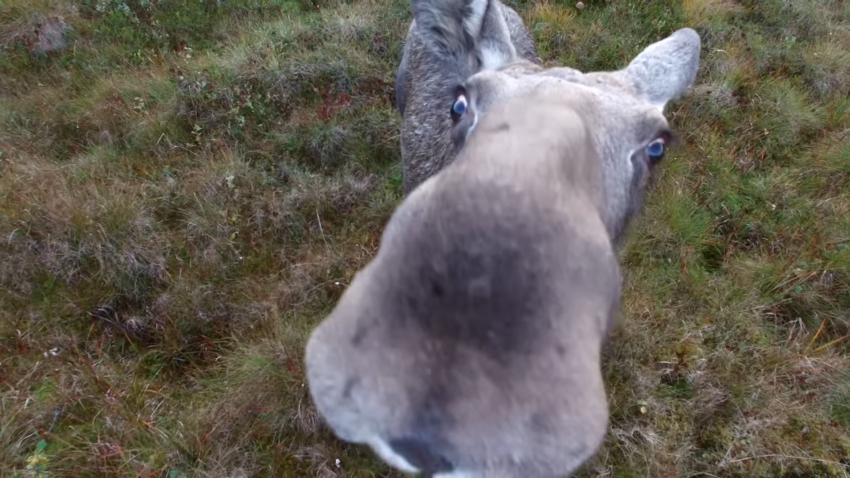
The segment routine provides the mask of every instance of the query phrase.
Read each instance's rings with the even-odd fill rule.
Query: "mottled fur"
[[[457,157],[410,192],[388,222],[376,257],[357,274],[331,314],[313,331],[306,349],[308,385],[319,411],[339,437],[350,442],[365,443],[395,468],[440,477],[556,477],[572,472],[594,454],[606,434],[608,411],[599,354],[619,309],[621,276],[617,259],[617,244],[630,219],[639,212],[644,188],[654,166],[646,146],[671,134],[662,112],[666,102],[682,94],[694,80],[699,65],[700,39],[693,30],[683,29],[644,50],[627,68],[616,72],[583,74],[570,68],[546,69],[520,58],[498,69],[481,71],[460,82],[470,107],[442,133],[459,152]],[[459,59],[472,43],[456,42],[446,30],[427,29],[443,53]]]
[[[423,181],[452,161],[458,151],[446,135],[452,126],[448,113],[453,101],[454,88],[478,71],[497,67],[518,57],[539,65],[540,60],[530,35],[516,11],[495,0],[448,0],[428,1],[412,0],[414,19],[409,29],[396,81],[396,94],[397,106],[404,119],[401,138],[404,190],[405,195]]]
[[[617,118],[609,113],[621,109],[621,102],[654,105],[661,112],[667,102],[677,98],[695,79],[699,63],[700,39],[694,31],[686,28],[678,31],[665,40],[649,46],[625,68],[617,71],[584,73],[568,67],[542,68],[536,59],[531,61],[522,56],[516,45],[525,45],[525,41],[514,41],[505,28],[482,29],[481,40],[465,42],[452,39],[462,38],[464,19],[440,16],[443,4],[489,1],[485,0],[412,0],[415,22],[422,20],[422,26],[412,25],[399,73],[400,82],[406,85],[402,90],[404,113],[401,140],[405,196],[418,185],[453,161],[461,144],[451,133],[453,125],[449,113],[458,86],[467,87],[471,112],[469,122],[482,117],[491,106],[515,94],[563,81],[585,85],[610,99],[602,103],[601,117]],[[633,145],[630,141],[605,140],[602,171],[607,202],[603,216],[614,240],[619,242],[631,216],[641,207],[639,195],[634,194],[635,188],[626,186],[635,175],[631,152],[621,147]],[[487,50],[503,52],[500,63],[467,75],[472,70],[464,58],[475,58],[481,49],[481,45],[488,45]],[[511,32],[526,32],[519,16]],[[487,9],[483,24],[487,25],[491,10]],[[497,37],[507,46],[495,48]],[[492,23],[497,24],[501,16],[493,15]],[[625,131],[633,138],[636,131]]]

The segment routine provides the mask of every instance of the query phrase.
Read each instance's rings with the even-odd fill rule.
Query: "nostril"
[[[389,445],[395,453],[402,457],[415,467],[422,471],[425,476],[430,476],[437,473],[444,473],[451,472],[454,468],[451,462],[441,455],[435,452],[429,444],[420,439],[414,438],[390,439]]]

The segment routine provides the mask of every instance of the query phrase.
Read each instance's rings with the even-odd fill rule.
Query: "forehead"
[[[517,62],[508,64],[497,70],[483,70],[470,77],[465,83],[466,87],[479,89],[481,94],[505,95],[516,89],[547,88],[569,90],[571,95],[586,96],[603,95],[598,100],[603,101],[610,96],[618,97],[617,101],[626,106],[642,109],[649,107],[648,103],[641,101],[629,85],[619,79],[615,72],[601,72],[583,73],[573,68],[565,67],[544,68],[528,62]]]
[[[479,113],[483,113],[504,100],[533,92],[563,101],[572,105],[588,124],[592,127],[616,130],[620,135],[625,135],[631,140],[645,141],[648,137],[668,128],[667,122],[662,113],[654,106],[640,98],[626,83],[620,80],[616,73],[608,72],[585,73],[566,67],[544,69],[536,65],[520,63],[508,65],[496,71],[482,71],[469,78],[465,85],[472,102]]]

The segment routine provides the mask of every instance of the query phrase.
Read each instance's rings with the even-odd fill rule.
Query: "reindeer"
[[[620,71],[584,73],[570,68],[545,68],[511,53],[503,56],[497,66],[458,80],[447,116],[451,127],[445,132],[458,157],[407,194],[386,225],[377,255],[357,273],[331,313],[313,330],[306,347],[307,384],[318,411],[341,440],[369,445],[386,463],[403,471],[437,477],[558,477],[573,472],[597,452],[608,427],[608,407],[601,367],[601,351],[621,309],[621,274],[617,256],[618,244],[632,218],[640,212],[647,183],[676,136],[663,115],[664,105],[683,94],[696,79],[702,46],[697,32],[685,27],[644,50]],[[476,54],[476,42],[469,40],[464,16],[446,7],[451,0],[413,0],[422,39],[434,53],[459,62]]]
[[[423,181],[451,162],[457,153],[455,147],[447,136],[452,124],[446,113],[453,101],[454,88],[478,71],[497,69],[505,63],[505,59],[518,57],[539,65],[540,59],[530,35],[516,11],[496,0],[459,0],[435,2],[412,0],[414,18],[409,28],[396,80],[395,94],[397,107],[403,119],[401,135],[401,148],[403,168],[403,191],[405,196]],[[461,57],[455,57],[443,41],[448,35],[463,35],[468,51]],[[426,29],[451,27],[440,23],[441,18],[462,19],[461,31],[435,35]]]

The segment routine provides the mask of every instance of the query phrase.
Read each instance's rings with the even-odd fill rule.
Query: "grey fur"
[[[694,81],[698,70],[701,44],[698,34],[690,28],[680,29],[665,39],[650,45],[625,68],[617,71],[585,73],[566,67],[544,69],[535,61],[529,61],[517,54],[504,56],[502,65],[495,69],[481,70],[466,78],[459,69],[446,66],[454,63],[445,59],[439,60],[434,50],[424,46],[439,43],[429,37],[439,35],[439,30],[416,30],[415,25],[410,28],[414,39],[406,46],[405,91],[407,96],[401,138],[405,195],[409,194],[420,183],[453,161],[462,142],[451,132],[467,134],[461,128],[454,128],[449,113],[458,85],[466,88],[471,114],[460,122],[472,126],[491,106],[512,96],[536,88],[554,88],[555,94],[560,94],[558,85],[564,82],[579,84],[592,89],[607,100],[600,102],[602,109],[597,113],[603,118],[616,118],[618,110],[631,104],[652,105],[662,112],[667,102],[678,98]],[[626,130],[625,141],[601,135],[600,141],[605,143],[602,168],[607,202],[603,218],[614,240],[619,243],[634,211],[640,208],[639,197],[630,185],[634,172],[630,150],[624,148],[633,146],[635,131]],[[422,10],[429,2],[440,3],[454,0],[413,0]],[[504,31],[492,27],[486,38],[495,38],[493,31]],[[483,24],[493,17],[488,11]],[[454,53],[452,58],[461,57],[463,53]],[[505,43],[515,44],[505,36]],[[420,78],[415,71],[425,71]],[[468,54],[475,56],[477,49]]]
[[[486,66],[483,61],[502,54],[504,61],[521,58],[539,65],[540,60],[530,35],[516,11],[495,0],[411,0],[414,18],[409,29],[396,79],[396,101],[399,112],[404,118],[401,143],[405,195],[423,181],[452,161],[457,151],[446,136],[452,125],[448,113],[453,101],[454,88]],[[480,22],[469,21],[474,11],[484,11]]]
[[[436,45],[445,44],[439,29],[435,31],[419,27],[417,12],[427,11],[429,6],[434,5],[428,17],[428,24],[442,22],[445,30],[456,31],[450,37],[457,38],[456,30],[464,23],[456,18],[438,15],[446,10],[444,3],[459,4],[458,0],[411,0],[414,10],[414,20],[410,28],[397,78],[397,102],[403,117],[401,144],[405,196],[423,181],[453,161],[458,149],[448,134],[452,126],[448,113],[453,102],[455,89],[480,70],[469,67],[468,62],[457,62],[465,54],[457,52],[459,43],[455,42],[455,49],[449,57]],[[585,82],[604,76],[603,82],[628,89],[632,94],[663,108],[660,98],[676,99],[675,91],[683,91],[682,85],[693,83],[699,62],[699,37],[692,29],[681,29],[665,41],[649,47],[624,70],[613,72],[598,72],[584,75],[576,70],[572,78]],[[490,70],[509,68],[526,60],[539,66],[540,62],[528,32],[517,13],[495,0],[460,0],[469,5],[485,2],[487,15],[478,34],[472,42],[477,46],[466,53],[474,57],[484,50],[502,51],[501,65],[488,64]],[[496,12],[500,12],[509,34],[500,26]],[[499,100],[498,96],[487,101],[492,104]],[[517,54],[509,55],[511,47]],[[536,74],[532,69],[527,69],[527,73]],[[671,75],[677,75],[674,81],[670,81]],[[663,81],[659,84],[655,84],[660,77]]]
[[[412,189],[387,223],[377,256],[356,275],[330,315],[313,332],[306,347],[307,384],[319,412],[342,440],[367,444],[388,463],[399,469],[437,477],[553,477],[571,473],[597,451],[607,428],[608,408],[600,366],[600,351],[620,309],[621,279],[616,247],[631,218],[639,212],[644,189],[654,167],[645,147],[670,133],[662,107],[690,87],[699,65],[700,37],[685,28],[646,49],[625,70],[585,74],[570,68],[543,69],[533,62],[517,59],[497,70],[480,71],[462,82],[469,104],[467,112],[430,141],[434,144],[451,144],[458,156]],[[411,89],[407,119],[414,118],[415,91]],[[443,38],[443,51],[452,51],[453,43]],[[445,153],[431,145],[432,157]],[[418,51],[412,47],[410,67]]]
[[[407,471],[481,473],[485,476],[537,477],[569,472],[594,453],[605,434],[608,407],[598,362],[601,345],[619,309],[620,275],[615,254],[599,212],[602,206],[600,162],[590,129],[579,112],[593,106],[582,97],[537,108],[521,97],[498,106],[485,118],[455,161],[408,196],[389,221],[376,258],[359,272],[330,316],[313,332],[307,347],[308,380],[317,408],[343,440],[370,444],[388,462]],[[554,120],[564,127],[547,128]]]

